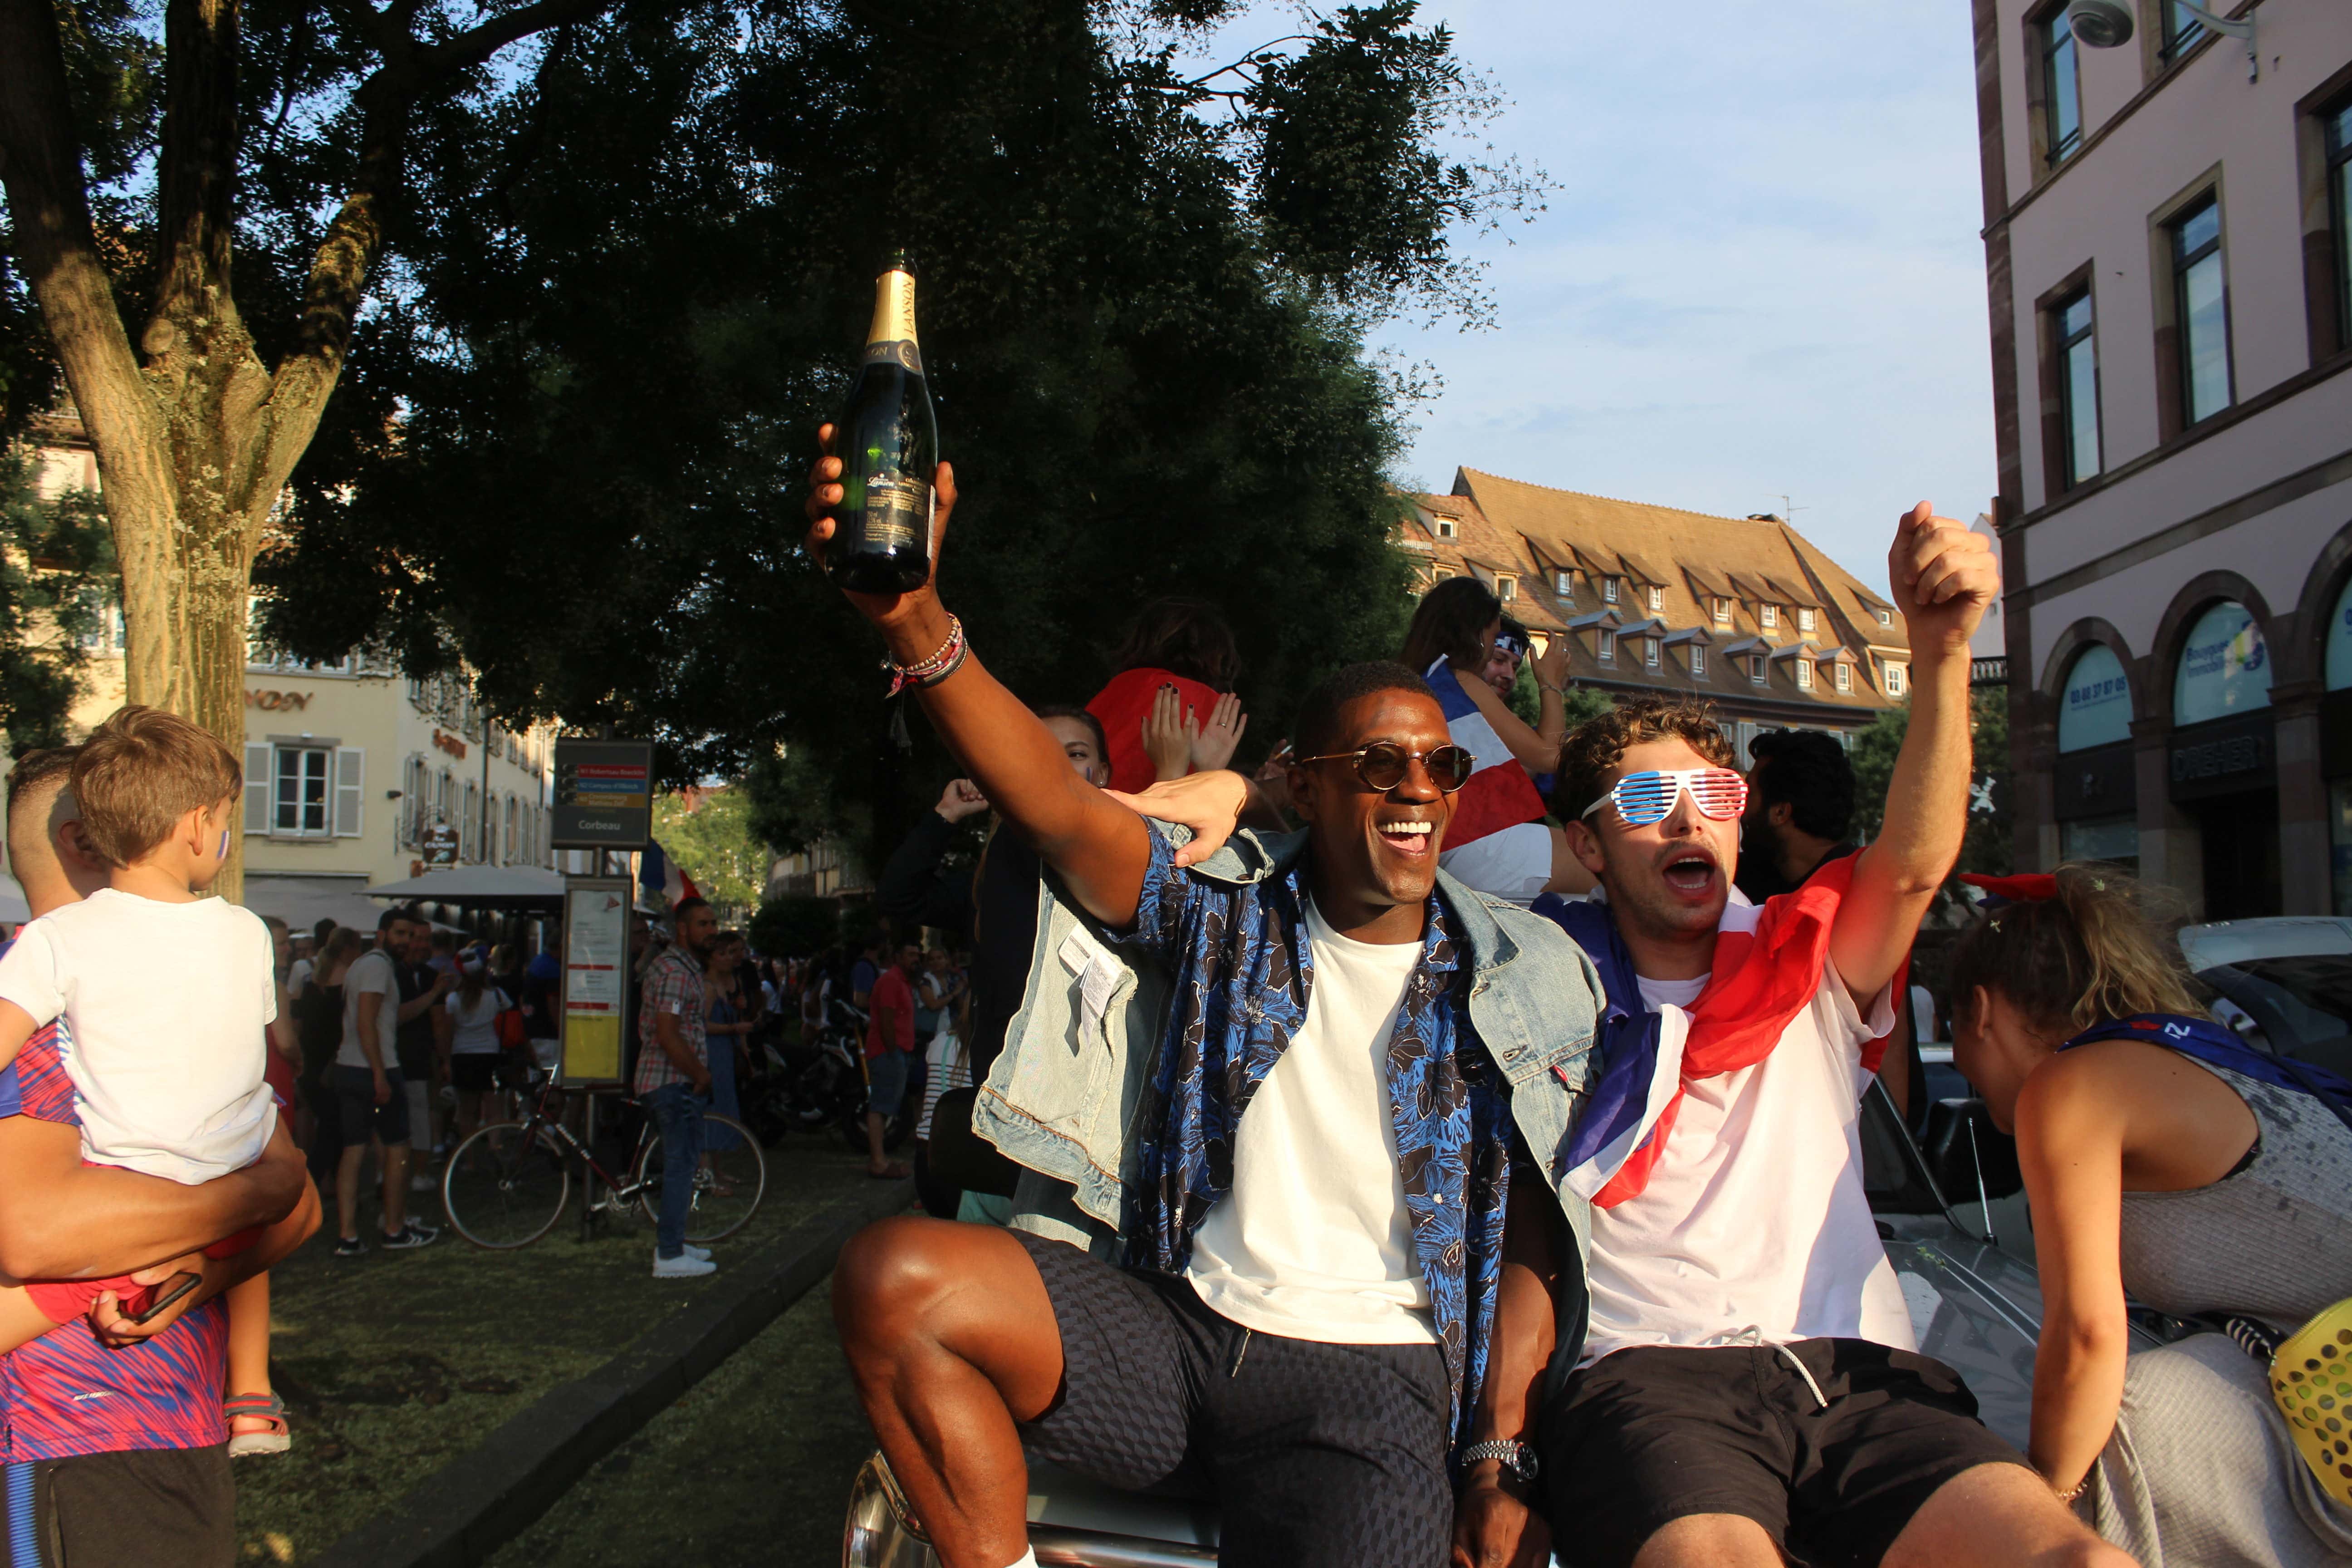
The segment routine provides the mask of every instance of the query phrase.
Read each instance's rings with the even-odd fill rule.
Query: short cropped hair
[[[1555,816],[1572,823],[1608,791],[1608,776],[1631,746],[1659,740],[1680,739],[1716,767],[1737,768],[1736,753],[1706,704],[1688,699],[1643,695],[1621,699],[1614,708],[1582,723],[1562,739],[1551,803]]]
[[[132,864],[166,840],[176,822],[190,810],[212,807],[236,797],[242,787],[242,768],[235,752],[216,736],[185,718],[149,706],[134,704],[123,707],[100,724],[82,745],[71,769],[71,784],[91,849],[105,862],[119,868]]]
[[[395,923],[406,923],[425,925],[429,923],[417,906],[413,905],[395,905],[386,908],[380,915],[377,929],[379,936]]]
[[[30,750],[16,759],[7,776],[5,809],[7,838],[12,855],[17,830],[16,814],[20,801],[29,803],[38,795],[52,797],[68,784],[79,746]],[[46,833],[46,826],[35,831]]]
[[[1833,842],[1845,839],[1851,828],[1856,793],[1854,771],[1845,750],[1836,738],[1821,731],[1768,731],[1750,741],[1751,788],[1762,806],[1790,804],[1792,826],[1807,835]]]
[[[1294,726],[1294,754],[1301,758],[1327,754],[1345,742],[1340,731],[1340,713],[1349,704],[1360,698],[1389,690],[1403,690],[1437,701],[1429,685],[1408,666],[1384,659],[1348,665],[1324,679],[1303,700]]]
[[[695,910],[710,907],[708,900],[695,895],[680,900],[672,909],[670,912],[674,922],[680,921]]]

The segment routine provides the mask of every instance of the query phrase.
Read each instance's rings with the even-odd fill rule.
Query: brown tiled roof
[[[1859,724],[1891,703],[1883,691],[1879,656],[1905,658],[1907,646],[1901,619],[1884,597],[1839,567],[1788,524],[1771,517],[1733,519],[1538,486],[1465,468],[1458,471],[1453,494],[1411,497],[1417,508],[1400,542],[1414,559],[1419,587],[1441,574],[1518,574],[1509,612],[1532,629],[1571,636],[1570,679],[1608,689],[1687,690],[1717,701],[1727,718],[1748,714],[1762,722]],[[1825,677],[1799,689],[1793,664],[1806,642],[1817,664],[1854,664],[1862,672],[1843,694]],[[1730,626],[1715,626],[1712,599],[1735,600]],[[1663,644],[1659,667],[1643,664],[1643,638]],[[1765,684],[1752,680],[1752,655],[1769,654]],[[1761,627],[1757,612],[1766,603],[1779,607],[1777,626]],[[1695,647],[1707,649],[1704,673],[1693,677],[1688,662]],[[1599,658],[1602,629],[1612,630],[1611,659]],[[1454,538],[1436,536],[1439,516],[1454,522]],[[1602,596],[1607,578],[1620,579],[1614,602]],[[1799,626],[1799,611],[1811,613],[1812,627]],[[1558,591],[1561,572],[1569,574],[1569,593]],[[1881,609],[1890,611],[1891,626],[1876,623]]]

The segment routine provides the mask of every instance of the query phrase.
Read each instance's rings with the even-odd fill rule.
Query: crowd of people
[[[1536,721],[1509,706],[1529,641],[1479,583],[1452,579],[1425,595],[1399,661],[1341,668],[1308,696],[1254,776],[1225,769],[1244,728],[1232,639],[1197,602],[1151,606],[1089,709],[1030,708],[999,684],[936,590],[851,596],[962,769],[884,876],[898,914],[971,943],[971,1092],[942,1099],[929,1131],[934,1162],[967,1184],[958,1221],[898,1217],[860,1233],[835,1271],[835,1316],[867,1415],[913,1512],[949,1568],[1024,1568],[1031,1456],[1119,1488],[1205,1491],[1223,1510],[1220,1560],[1233,1563],[2319,1563],[2352,1556],[2352,1474],[2340,1422],[2291,1433],[2259,1357],[2302,1327],[2276,1387],[2336,1375],[2352,1339],[2326,1312],[2352,1293],[2352,1085],[2250,1046],[2206,1015],[2150,896],[2109,868],[1998,881],[1959,933],[1940,1004],[1906,979],[1915,932],[1959,856],[1969,797],[1968,640],[2000,584],[1985,542],[1921,507],[1897,527],[1888,573],[1911,639],[1915,694],[1878,833],[1855,842],[1853,773],[1832,738],[1780,732],[1741,759],[1702,706],[1645,696],[1570,728],[1558,643],[1536,658]],[[1960,1376],[1922,1353],[1863,1187],[1863,1100],[1881,1084],[1899,1113],[1924,1108],[1917,1045],[1948,1017],[1958,1066],[2019,1144],[2046,1304],[2025,1450],[1987,1430]],[[2219,1331],[2131,1355],[2126,1295]],[[978,867],[942,869],[961,821],[987,814]],[[812,474],[812,547],[838,493],[829,457]],[[933,550],[948,537],[954,488],[942,475]]]

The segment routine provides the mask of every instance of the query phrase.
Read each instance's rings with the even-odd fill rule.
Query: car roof
[[[2179,941],[2190,970],[2200,972],[2221,965],[2290,956],[2352,954],[2352,919],[2338,917],[2272,917],[2191,925],[2180,930]]]

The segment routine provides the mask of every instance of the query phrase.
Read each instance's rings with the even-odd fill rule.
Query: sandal
[[[229,1458],[283,1453],[290,1447],[290,1432],[285,1404],[273,1394],[242,1394],[224,1398],[223,1415],[232,1420],[240,1417],[261,1419],[270,1424],[268,1430],[256,1432],[232,1432],[227,1449]]]

